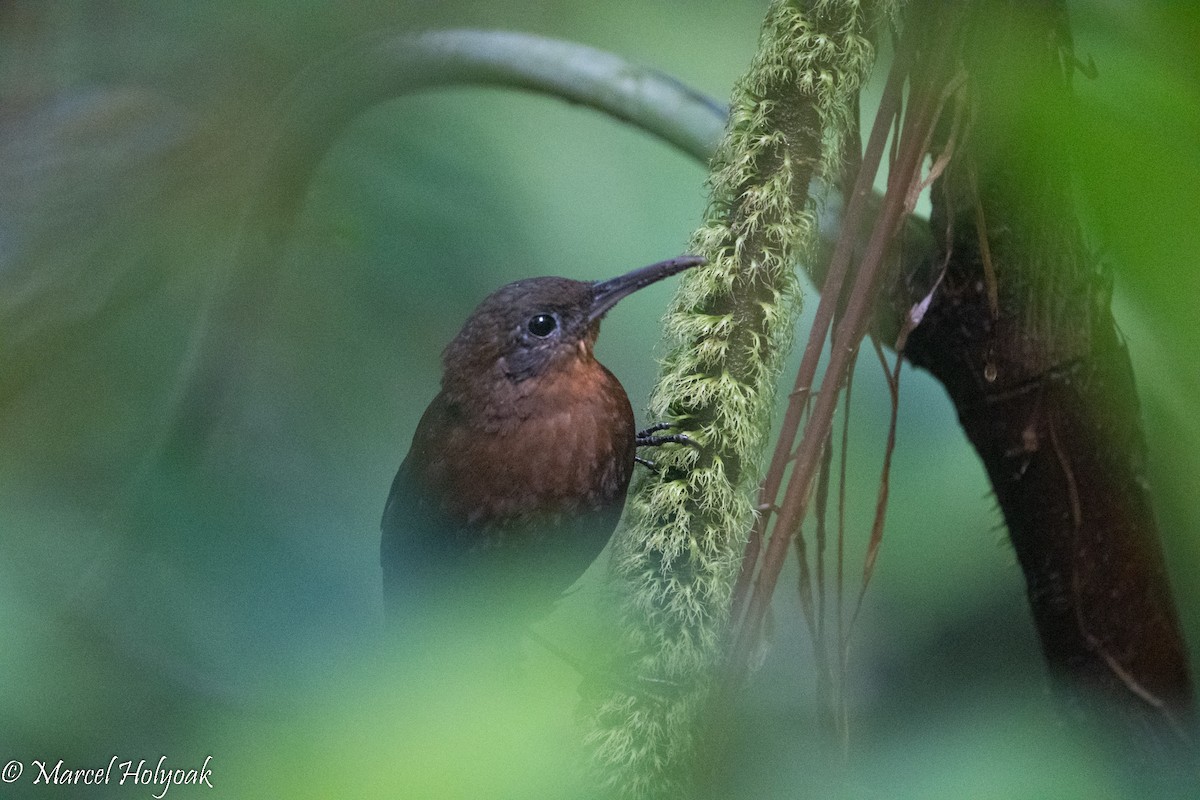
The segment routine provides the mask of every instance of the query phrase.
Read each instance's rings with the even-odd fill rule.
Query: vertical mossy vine
[[[626,528],[614,547],[614,571],[624,602],[622,617],[629,675],[600,702],[592,717],[589,738],[601,780],[623,797],[667,797],[683,794],[689,784],[699,714],[705,703],[728,616],[732,584],[753,515],[751,493],[769,426],[775,388],[801,303],[794,263],[809,250],[816,234],[808,188],[812,178],[836,178],[854,99],[873,62],[872,29],[897,1],[813,0],[806,2],[775,0],[770,5],[753,63],[734,88],[727,130],[711,164],[709,206],[690,248],[711,262],[688,275],[665,319],[668,353],[650,406],[653,417],[672,421],[699,444],[658,454],[661,471],[640,483],[629,500]]]

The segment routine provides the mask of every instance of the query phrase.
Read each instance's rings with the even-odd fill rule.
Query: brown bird
[[[487,613],[505,603],[522,619],[545,610],[597,558],[619,520],[639,447],[686,441],[682,435],[655,436],[664,424],[637,433],[629,399],[617,378],[593,357],[602,316],[622,298],[657,281],[705,262],[698,256],[680,256],[598,283],[549,276],[518,281],[496,290],[478,306],[443,353],[442,388],[421,417],[409,451],[394,479],[383,515],[381,551],[385,601],[389,616],[417,621],[436,604],[453,604],[455,613]]]

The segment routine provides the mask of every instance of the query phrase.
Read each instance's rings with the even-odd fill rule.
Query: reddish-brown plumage
[[[420,420],[409,451],[394,480],[383,517],[381,554],[388,611],[397,617],[423,613],[430,602],[455,602],[474,607],[494,601],[497,593],[541,609],[578,578],[604,546],[620,516],[638,445],[632,409],[620,382],[592,355],[602,315],[624,295],[704,261],[690,256],[659,263],[604,282],[585,282],[553,277],[522,280],[497,290],[479,305],[444,352],[442,388]]]

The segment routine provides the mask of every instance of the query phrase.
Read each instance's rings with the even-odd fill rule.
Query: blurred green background
[[[217,796],[563,797],[587,795],[576,716],[578,673],[532,643],[511,675],[466,639],[400,666],[381,638],[377,524],[392,476],[439,375],[438,353],[481,297],[503,282],[540,274],[599,279],[681,252],[704,207],[703,167],[662,143],[589,111],[531,95],[460,89],[384,103],[345,130],[313,181],[278,284],[248,330],[217,434],[179,462],[155,458],[214,272],[229,259],[262,111],[306,63],[363,32],[497,26],[581,41],[667,72],[723,101],[752,56],[765,2],[439,3],[308,0],[293,2],[13,2],[0,4],[0,650],[0,761],[22,760],[27,773],[0,796],[51,796],[33,782],[32,760],[101,767],[114,755],[193,768],[210,755]],[[924,375],[905,374],[888,531],[851,651],[851,797],[1112,797],[1125,789],[1099,753],[1065,739],[1054,717],[1018,571],[981,470],[940,388]],[[1134,357],[1150,446],[1151,478],[1183,622],[1193,643],[1200,640],[1200,425],[1195,414],[1200,393],[1200,212],[1200,16],[1185,3],[1141,9],[1098,0],[1072,5],[1079,56],[1094,58],[1100,77],[1080,80],[1079,202],[1091,240],[1117,272],[1116,314]],[[743,706],[728,774],[729,796],[825,796],[838,779],[817,731],[811,651],[791,592],[777,597],[772,650]],[[850,462],[852,600],[874,501],[889,404],[877,363],[864,358],[857,376]],[[659,316],[672,288],[666,284],[637,294],[608,316],[598,351],[641,409],[654,379]],[[585,660],[595,647],[590,619],[606,599],[601,563],[543,626],[543,634]],[[79,797],[140,796],[127,785],[73,791]]]

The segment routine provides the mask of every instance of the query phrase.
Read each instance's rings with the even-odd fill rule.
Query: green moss
[[[822,0],[806,4],[777,0],[770,6],[753,64],[734,89],[728,129],[711,165],[709,207],[689,246],[711,263],[688,274],[664,320],[668,351],[651,404],[651,415],[678,423],[701,447],[670,448],[656,455],[662,472],[639,483],[629,501],[625,529],[614,547],[614,573],[624,596],[623,631],[629,677],[595,709],[589,734],[600,779],[622,797],[669,797],[687,793],[699,713],[704,707],[727,622],[733,581],[753,516],[751,495],[769,427],[775,388],[800,308],[800,287],[793,267],[815,241],[815,226],[808,194],[809,180],[837,175],[853,100],[875,57],[869,31],[894,4]],[[673,686],[668,694],[628,690],[639,684]]]

